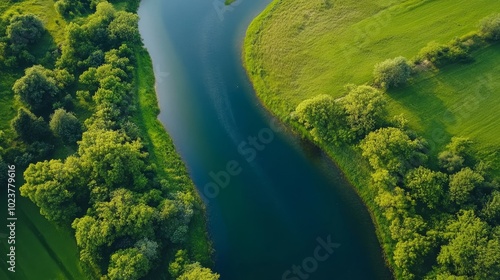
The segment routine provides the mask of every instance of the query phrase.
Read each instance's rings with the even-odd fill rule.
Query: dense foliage
[[[41,20],[31,14],[13,15],[4,27],[5,37],[0,40],[0,66],[19,75],[10,87],[21,105],[11,124],[16,137],[5,140],[0,130],[0,170],[4,170],[7,162],[15,163],[19,169],[27,167],[24,173],[24,184],[20,189],[21,195],[26,196],[38,206],[42,215],[57,225],[74,229],[82,266],[85,273],[90,279],[141,279],[153,270],[166,272],[165,259],[186,246],[192,226],[193,214],[202,208],[201,203],[182,171],[159,169],[147,144],[148,131],[136,124],[138,81],[136,51],[141,48],[137,14],[117,9],[106,0],[72,1],[58,0],[56,9],[68,19],[64,41],[55,49],[48,48],[46,54],[40,54],[38,49],[42,36],[50,37]],[[185,254],[179,266],[179,273],[167,278],[198,279],[218,279],[218,275],[200,265],[193,253],[184,250]],[[134,11],[140,1],[131,1],[125,6]],[[51,159],[54,146],[59,153],[58,159]],[[21,52],[27,59],[19,59]],[[77,15],[79,20],[69,20]]]
[[[410,64],[406,58],[402,57],[395,57],[397,58],[387,60],[375,65],[374,73],[375,83],[383,88],[396,87],[406,83],[410,76],[412,72],[412,68]]]

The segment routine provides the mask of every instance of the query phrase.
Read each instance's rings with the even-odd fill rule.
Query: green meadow
[[[447,43],[454,38],[465,35],[476,30],[481,19],[500,10],[500,3],[491,0],[465,1],[442,0],[436,1],[410,0],[406,1],[336,1],[322,0],[300,1],[274,1],[251,25],[247,33],[244,60],[257,93],[267,107],[285,120],[301,101],[322,94],[338,97],[346,95],[345,84],[370,84],[373,80],[374,65],[389,58],[403,56],[411,59],[430,42]],[[436,148],[442,148],[453,135],[470,137],[475,143],[475,150],[490,155],[498,148],[500,131],[498,122],[493,122],[500,103],[499,82],[493,76],[500,69],[495,59],[499,56],[498,45],[473,53],[474,62],[467,64],[454,64],[433,72],[419,75],[405,87],[389,91],[389,115],[404,113],[409,120],[411,127],[433,143]]]

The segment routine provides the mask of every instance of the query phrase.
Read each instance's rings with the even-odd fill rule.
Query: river
[[[242,66],[241,49],[246,29],[252,19],[268,5],[270,0],[240,0],[229,7],[224,7],[222,0],[143,0],[139,12],[141,18],[139,25],[144,42],[152,58],[157,82],[157,94],[161,110],[160,119],[171,136],[207,206],[210,238],[215,242],[215,271],[221,274],[221,280],[313,279],[390,279],[390,273],[385,265],[369,214],[357,195],[338,170],[320,151],[289,133],[264,110],[258,101]]]

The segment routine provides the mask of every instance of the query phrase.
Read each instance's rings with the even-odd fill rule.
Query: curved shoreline
[[[382,255],[387,267],[391,272],[395,280],[395,272],[393,263],[388,256],[388,250],[386,247],[391,245],[383,242],[384,239],[390,238],[388,234],[383,232],[381,225],[378,220],[382,215],[373,204],[368,203],[370,198],[373,202],[373,197],[368,193],[361,192],[363,183],[368,183],[356,180],[356,176],[352,174],[354,170],[346,164],[344,164],[349,155],[342,155],[341,152],[342,147],[337,148],[338,151],[331,150],[326,146],[314,141],[310,135],[301,125],[290,120],[289,116],[280,110],[286,105],[275,99],[275,96],[266,96],[266,90],[269,90],[260,76],[252,73],[249,65],[254,66],[254,61],[250,56],[255,40],[265,24],[265,21],[272,16],[272,12],[281,2],[281,0],[273,0],[269,6],[260,14],[254,19],[247,30],[243,45],[242,56],[242,62],[248,78],[251,83],[257,98],[264,109],[277,118],[284,124],[284,126],[296,136],[306,140],[313,145],[319,148],[333,163],[337,167],[361,200],[370,216],[372,224],[374,227]],[[258,25],[257,31],[251,29]],[[350,146],[345,148],[351,150]]]

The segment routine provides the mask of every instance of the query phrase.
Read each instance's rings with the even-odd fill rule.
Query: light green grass
[[[371,83],[374,64],[401,55],[412,59],[429,42],[447,43],[452,39],[476,30],[479,20],[500,10],[500,2],[492,0],[465,1],[449,0],[416,0],[400,1],[388,0],[368,1],[298,0],[275,0],[250,24],[245,42],[244,62],[258,96],[266,107],[294,128],[299,134],[310,139],[310,135],[299,125],[290,119],[290,114],[301,101],[322,94],[329,94],[336,97],[346,94],[345,85]],[[495,151],[500,147],[500,122],[496,119],[500,108],[500,83],[498,79],[500,51],[497,45],[474,53],[475,62],[467,65],[450,65],[436,72],[422,74],[406,87],[389,93],[389,107],[390,115],[404,112],[410,121],[410,126],[423,136],[434,146],[431,153],[435,155],[453,135],[467,136],[476,142],[474,148],[485,158],[496,159],[496,174],[500,168]],[[374,203],[375,194],[369,188],[369,168],[357,149],[350,147],[334,148],[319,144],[340,167],[363,199],[375,221],[377,234],[385,252],[393,252],[394,244],[388,232],[389,225]],[[391,258],[386,258],[391,268],[395,267]],[[477,98],[477,91],[485,98]],[[488,86],[478,87],[478,83]]]

